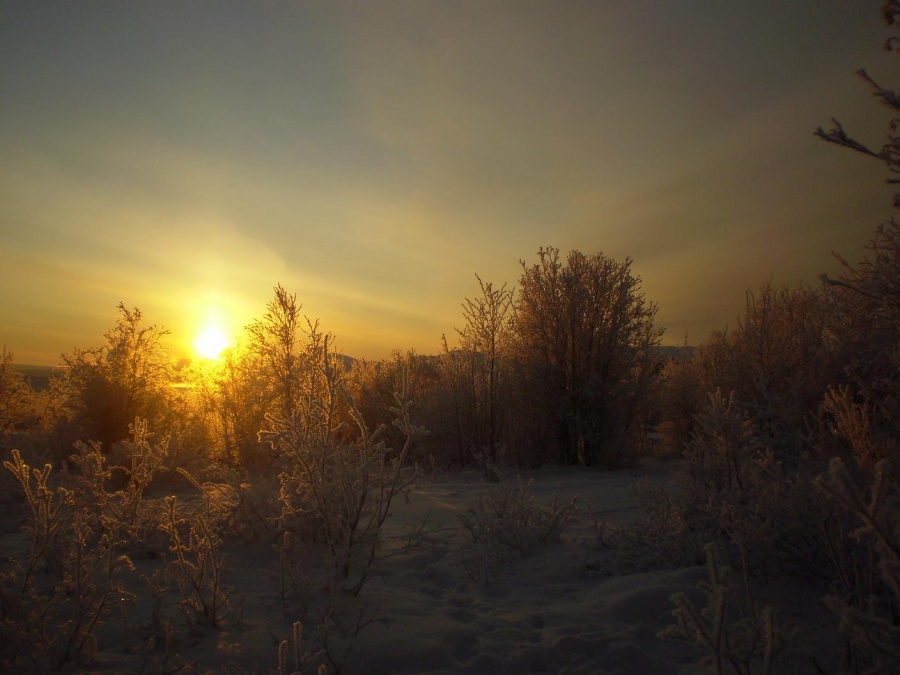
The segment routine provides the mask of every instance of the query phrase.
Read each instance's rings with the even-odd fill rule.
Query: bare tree
[[[456,450],[456,460],[460,466],[467,466],[473,462],[475,449],[471,446],[475,433],[473,428],[474,414],[474,397],[471,391],[471,362],[461,349],[450,349],[446,335],[442,335],[442,352],[439,364],[440,380],[442,384],[442,397],[444,417],[449,418],[448,437],[453,439]]]
[[[345,369],[343,362],[333,351],[333,334],[320,331],[318,319],[314,321],[300,315],[301,306],[296,301],[296,294],[290,294],[280,284],[275,287],[275,297],[267,305],[267,311],[263,318],[247,326],[248,349],[260,359],[270,387],[275,410],[268,412],[282,419],[291,419],[298,414],[305,429],[336,428],[342,420],[335,419],[338,399],[334,392],[334,383],[342,382]],[[329,401],[323,409],[322,401]]]

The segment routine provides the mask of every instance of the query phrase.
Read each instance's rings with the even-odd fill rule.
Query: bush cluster
[[[529,483],[523,483],[520,478],[516,483],[506,482],[482,492],[477,503],[458,516],[461,524],[460,538],[455,549],[456,556],[469,578],[474,581],[483,581],[518,557],[533,554],[548,544],[557,542],[578,511],[576,498],[566,503],[561,502],[554,496],[553,502],[547,507],[539,505],[531,492]]]
[[[391,414],[401,443],[396,444],[383,424],[371,430],[349,391],[347,364],[331,350],[333,338],[308,321],[302,331],[296,299],[279,287],[264,319],[250,327],[256,341],[246,357],[264,369],[266,385],[247,411],[227,398],[237,394],[234,357],[180,389],[163,386],[163,369],[147,370],[158,357],[160,330],[142,328],[139,311],[126,312],[102,349],[77,351],[68,361],[81,361],[76,379],[67,371],[55,394],[75,391],[79,407],[63,405],[57,423],[83,430],[101,417],[112,399],[87,395],[92,391],[145,392],[115,405],[150,418],[135,417],[124,440],[108,426],[106,439],[75,443],[75,452],[57,464],[38,468],[16,448],[4,463],[4,475],[15,483],[20,500],[9,507],[23,518],[27,544],[0,565],[0,668],[5,672],[48,671],[89,663],[100,649],[115,645],[140,655],[145,670],[174,671],[191,666],[179,651],[189,637],[239,626],[242,612],[226,582],[227,545],[249,540],[276,549],[278,562],[273,577],[283,613],[293,619],[295,665],[302,670],[327,664],[337,671],[355,636],[374,616],[364,603],[344,603],[341,598],[358,596],[379,553],[381,531],[395,497],[407,491],[417,473],[408,456],[427,432],[412,422],[407,370],[399,371]],[[315,582],[303,567],[300,548],[322,552],[332,573]],[[180,412],[188,413],[176,427],[178,434],[155,440],[149,430]],[[299,646],[300,624],[314,625]],[[124,375],[119,367],[123,358],[136,367]],[[288,641],[280,646],[278,656],[283,667]],[[253,425],[254,442],[239,436]],[[141,574],[145,561],[152,561],[153,574]],[[138,596],[152,600],[138,607]],[[90,380],[90,391],[78,388]],[[141,353],[131,360],[129,350]]]

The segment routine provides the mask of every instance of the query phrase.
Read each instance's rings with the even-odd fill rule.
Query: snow
[[[332,636],[332,653],[348,674],[522,673],[697,673],[700,654],[692,645],[658,636],[673,621],[671,595],[681,592],[702,604],[704,597],[697,584],[707,579],[706,566],[654,569],[617,574],[597,573],[597,522],[623,526],[640,516],[630,489],[642,477],[666,485],[673,467],[662,465],[636,470],[611,471],[553,467],[531,472],[504,471],[503,483],[523,481],[541,505],[578,498],[578,514],[561,539],[528,556],[514,558],[483,580],[473,580],[460,562],[460,514],[478,502],[480,493],[497,487],[482,481],[480,472],[470,471],[420,477],[406,499],[399,496],[386,523],[379,557],[360,597],[341,599],[343,616],[375,619],[351,637]],[[232,588],[231,603],[234,611],[220,629],[188,629],[177,612],[173,617],[174,639],[167,652],[159,644],[147,657],[146,672],[155,672],[179,662],[195,662],[201,672],[275,672],[279,642],[291,637],[291,626],[302,611],[297,602],[282,604],[276,591],[277,551],[271,541],[227,545],[224,583]],[[137,624],[149,622],[152,600],[142,581],[135,589],[139,597],[126,622],[126,641],[117,617],[110,617],[99,633],[97,659],[89,665],[91,672],[132,672],[142,667],[146,643],[138,635]],[[316,604],[325,580],[321,549],[308,545],[293,562],[304,573],[298,594],[308,600],[302,648],[309,655],[317,628]],[[763,590],[769,597],[791,597],[796,609],[820,604],[821,592],[771,586]],[[160,560],[138,559],[135,580],[161,567]],[[10,533],[2,539],[7,551],[22,535]],[[315,673],[323,654],[303,669]],[[407,546],[417,528],[423,533]]]

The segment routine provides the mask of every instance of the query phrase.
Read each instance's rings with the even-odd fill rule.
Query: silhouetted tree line
[[[444,337],[437,357],[397,352],[384,362],[354,361],[335,350],[335,338],[303,315],[296,297],[278,284],[263,316],[246,327],[242,341],[217,363],[174,368],[163,347],[166,330],[145,322],[140,310],[120,304],[118,319],[99,347],[77,348],[62,357],[62,366],[47,392],[32,392],[14,372],[7,351],[0,366],[0,411],[5,441],[28,425],[62,459],[76,439],[95,439],[108,451],[129,435],[129,425],[137,416],[149,420],[151,428],[167,429],[186,453],[244,466],[259,466],[270,460],[271,449],[256,438],[268,415],[347,415],[342,402],[332,412],[310,409],[333,368],[347,373],[340,385],[372,426],[389,423],[392,392],[406,373],[415,422],[432,430],[429,441],[418,446],[416,461],[437,466],[509,463],[526,467],[549,463],[615,466],[631,461],[653,431],[661,431],[672,450],[689,444],[710,391],[731,392],[768,441],[785,459],[801,457],[808,449],[808,430],[820,415],[820,404],[831,387],[850,387],[860,400],[879,401],[878,414],[898,419],[893,395],[898,306],[897,225],[893,220],[881,227],[870,245],[871,256],[855,267],[842,259],[844,274],[817,287],[775,288],[769,284],[747,295],[744,312],[735,330],[714,332],[695,352],[667,359],[658,348],[664,330],[655,324],[657,306],[645,298],[630,258],[619,262],[603,254],[540,248],[535,262],[521,261],[522,273],[515,288],[478,279],[479,295],[464,299],[457,345]],[[823,139],[885,161],[893,173],[900,169],[895,135],[878,151],[855,140],[836,122],[832,131],[815,131]],[[900,113],[897,96],[860,71],[883,104]],[[886,3],[885,16],[893,21],[892,3]]]
[[[478,458],[495,463],[502,460],[526,466],[553,463],[615,466],[627,461],[656,420],[652,402],[659,379],[660,356],[655,350],[663,331],[653,323],[657,308],[640,293],[640,279],[631,273],[631,259],[618,262],[602,254],[587,255],[572,250],[563,261],[557,248],[539,249],[537,264],[522,263],[522,273],[516,290],[479,281],[482,296],[463,302],[464,327],[458,330],[461,345],[452,351],[444,340],[442,371],[452,427],[447,433],[463,466]]]
[[[456,329],[460,343],[452,348],[445,337],[437,357],[397,352],[384,362],[354,361],[335,351],[335,338],[303,315],[296,297],[278,284],[263,316],[246,327],[242,341],[214,364],[201,362],[175,369],[163,348],[167,330],[145,322],[141,311],[119,304],[119,318],[100,346],[76,349],[62,356],[62,365],[45,397],[42,442],[55,444],[54,455],[63,460],[76,439],[91,439],[109,452],[129,436],[129,424],[139,417],[174,435],[174,446],[187,454],[248,467],[265,465],[273,451],[256,438],[268,415],[304,415],[310,422],[324,414],[347,415],[346,405],[338,401],[334,411],[311,410],[309,401],[318,401],[330,368],[344,372],[341,386],[373,428],[385,423],[388,435],[400,433],[390,427],[392,395],[405,376],[416,422],[432,430],[430,440],[418,449],[418,461],[435,467],[510,464],[533,466],[548,463],[617,465],[627,461],[655,421],[654,393],[658,385],[661,357],[654,351],[663,333],[653,322],[657,306],[645,300],[629,259],[619,263],[601,254],[588,255],[572,250],[564,260],[556,248],[540,249],[537,264],[523,263],[517,289],[478,280],[481,294],[462,303],[463,327]],[[24,399],[25,386],[0,388],[0,402],[7,408]],[[5,378],[16,382],[8,357]],[[7,413],[4,429],[13,431],[15,424]]]

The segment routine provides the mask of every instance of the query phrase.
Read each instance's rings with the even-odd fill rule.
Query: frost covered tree
[[[267,305],[265,316],[246,327],[249,339],[248,347],[260,360],[272,387],[272,396],[277,400],[281,415],[287,418],[296,407],[299,394],[297,390],[302,362],[302,358],[300,341],[302,324],[301,305],[296,302],[296,294],[290,294],[279,284],[274,288],[275,296]]]
[[[472,299],[466,298],[462,304],[465,327],[456,329],[460,339],[460,349],[457,357],[462,361],[461,378],[454,384],[463,391],[456,392],[457,397],[466,400],[471,418],[469,445],[477,452],[483,451],[491,462],[497,462],[506,420],[506,389],[508,385],[508,353],[514,327],[513,292],[505,283],[498,288],[476,276],[482,294]]]
[[[806,448],[806,428],[816,414],[828,386],[839,379],[842,363],[833,350],[833,306],[817,287],[778,288],[767,282],[757,292],[747,291],[744,310],[740,315],[735,329],[728,331],[714,331],[698,351],[698,364],[708,390],[734,394],[737,407],[753,418],[763,440],[784,460],[802,455]]]
[[[246,467],[257,467],[269,458],[268,448],[258,440],[257,434],[264,424],[264,420],[273,398],[272,388],[259,355],[238,346],[225,351],[217,364],[196,364],[187,374],[197,410],[203,418],[205,427],[210,439],[212,456]]]
[[[263,318],[247,326],[247,349],[256,357],[264,375],[263,381],[269,390],[263,394],[270,402],[269,414],[286,420],[298,413],[307,428],[321,427],[323,417],[333,420],[335,427],[345,420],[334,418],[340,402],[337,393],[342,386],[346,368],[343,360],[333,350],[334,336],[321,330],[318,322],[301,315],[301,305],[296,302],[296,294],[288,293],[280,284],[275,287],[275,296],[267,305],[267,310]],[[328,404],[324,409],[321,402],[328,400]]]
[[[33,414],[34,406],[33,402],[34,394],[25,377],[15,369],[12,363],[13,353],[4,346],[0,352],[0,436],[16,431],[19,426],[29,415]]]
[[[119,302],[118,309],[120,315],[115,327],[105,334],[105,342],[102,346],[76,350],[61,357],[65,367],[59,387],[78,437],[98,441],[107,452],[113,444],[129,437],[129,425],[138,417],[149,420],[154,429],[162,425],[155,424],[165,412],[170,395],[171,367],[161,341],[170,332],[155,325],[145,325],[141,311],[137,308],[129,309]]]
[[[563,463],[615,464],[624,460],[630,444],[642,430],[658,370],[653,348],[659,344],[664,330],[654,324],[657,305],[646,300],[640,289],[640,278],[632,274],[630,258],[620,263],[600,253],[587,255],[573,249],[563,261],[557,248],[540,248],[537,263],[529,266],[523,261],[516,307],[516,354],[528,383],[527,415],[539,419],[545,430],[550,429]]]

